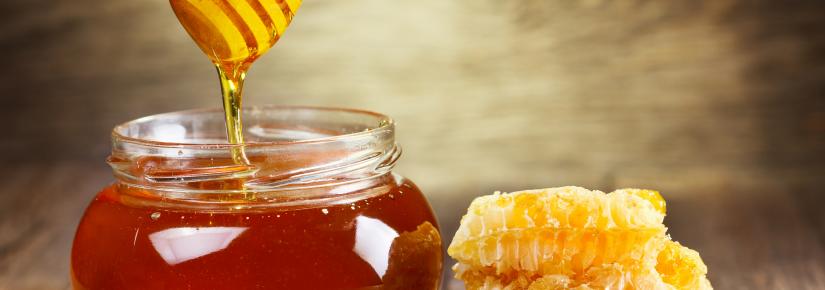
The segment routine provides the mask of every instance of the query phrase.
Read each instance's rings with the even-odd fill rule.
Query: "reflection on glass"
[[[387,269],[390,250],[393,241],[399,234],[393,229],[380,220],[363,216],[356,217],[356,230],[354,252],[360,256],[365,261],[370,264],[375,271],[379,276],[383,276]]]
[[[167,142],[182,142],[186,140],[187,128],[179,124],[162,124],[164,125],[159,125],[151,130],[149,135],[149,139],[154,140],[163,140]]]
[[[187,227],[172,228],[150,234],[149,238],[153,246],[167,264],[173,265],[207,255],[224,249],[236,238],[248,228],[242,227],[207,227],[203,228]]]

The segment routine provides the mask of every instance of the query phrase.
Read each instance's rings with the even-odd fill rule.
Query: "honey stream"
[[[216,67],[219,75],[226,121],[228,140],[230,144],[244,144],[241,106],[244,80],[247,72],[253,62],[269,50],[279,39],[289,25],[295,13],[301,5],[302,0],[170,0],[171,5],[179,21],[198,46],[210,59]],[[249,162],[241,146],[233,148],[231,153],[234,161],[239,164],[248,164]]]

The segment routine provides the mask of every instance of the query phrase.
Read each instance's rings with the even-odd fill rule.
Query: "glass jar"
[[[439,287],[442,264],[442,246],[435,217],[425,198],[412,182],[390,172],[401,153],[394,140],[394,124],[387,116],[364,111],[320,108],[267,106],[244,109],[246,145],[226,144],[222,110],[199,110],[163,114],[135,120],[116,127],[112,132],[113,148],[109,161],[117,181],[99,192],[87,209],[78,227],[72,250],[71,270],[74,289],[435,289]]]

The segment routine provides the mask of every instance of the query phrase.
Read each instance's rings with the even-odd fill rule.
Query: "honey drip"
[[[232,144],[244,144],[241,112],[243,83],[249,68],[253,62],[271,48],[285,31],[302,2],[301,0],[170,0],[171,5],[179,21],[198,46],[210,59],[216,67],[219,75],[225,113],[228,141]],[[247,165],[248,161],[241,147],[232,148],[234,162]]]

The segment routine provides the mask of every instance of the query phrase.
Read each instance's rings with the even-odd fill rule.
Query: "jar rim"
[[[389,173],[401,154],[401,150],[394,140],[394,121],[385,115],[364,110],[305,106],[280,106],[271,105],[246,107],[244,113],[246,144],[229,144],[226,140],[223,111],[216,109],[196,109],[148,116],[118,125],[112,132],[112,152],[107,161],[113,169],[115,176],[123,183],[138,187],[176,192],[215,192],[214,184],[233,182],[242,183],[243,192],[303,188],[343,184],[376,177]],[[238,151],[242,159],[236,159]]]
[[[112,142],[123,142],[141,146],[173,148],[224,149],[229,149],[241,147],[261,147],[276,146],[297,145],[338,141],[370,135],[380,131],[388,130],[393,131],[395,120],[386,115],[371,111],[359,109],[316,106],[266,105],[257,105],[255,106],[243,107],[243,112],[248,112],[252,110],[265,110],[269,111],[278,110],[303,110],[321,112],[335,112],[374,117],[378,125],[361,131],[307,139],[284,141],[286,140],[248,142],[240,144],[222,143],[215,142],[211,143],[178,142],[162,141],[130,136],[125,132],[129,126],[144,123],[148,123],[164,117],[211,113],[223,114],[223,110],[218,108],[201,108],[169,112],[156,114],[135,119],[116,125],[111,132]]]

